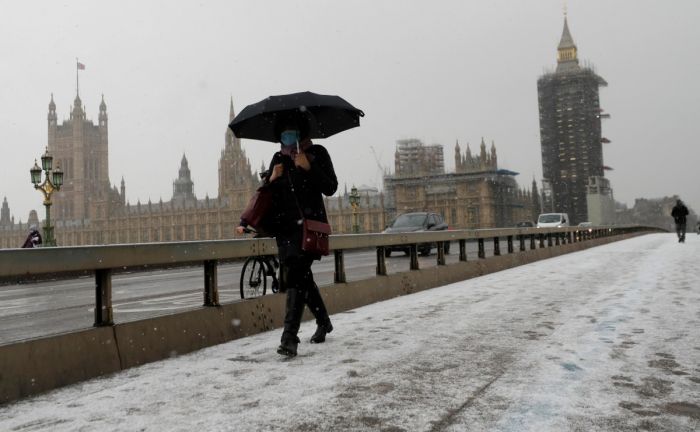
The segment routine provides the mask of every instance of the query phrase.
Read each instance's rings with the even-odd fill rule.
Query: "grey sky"
[[[231,95],[237,110],[268,95],[308,90],[340,95],[367,113],[360,127],[323,141],[333,157],[341,183],[380,185],[380,174],[369,146],[374,147],[382,165],[392,169],[395,140],[410,137],[444,145],[447,169],[454,169],[454,140],[477,149],[481,137],[496,143],[500,166],[522,173],[517,181],[528,188],[534,175],[540,181],[541,167],[536,85],[538,75],[556,64],[556,49],[563,26],[563,1],[404,1],[358,0],[351,2],[311,1],[119,1],[21,2],[0,0],[0,82],[0,198],[6,195],[16,219],[26,221],[29,209],[41,209],[41,195],[31,188],[28,170],[47,144],[46,114],[52,92],[60,122],[67,117],[75,95],[75,57],[87,66],[81,73],[80,94],[89,118],[96,122],[100,98],[103,93],[109,114],[110,176],[113,185],[125,178],[129,202],[169,199],[183,152],[189,157],[197,197],[217,196],[217,162],[223,146]],[[581,59],[591,61],[610,86],[601,90],[601,105],[613,117],[603,123],[603,134],[613,141],[603,149],[616,199],[632,205],[634,198],[680,194],[697,212],[700,208],[699,146],[700,66],[700,1],[568,1],[569,24]],[[246,140],[242,143],[256,169],[273,154],[274,144]]]

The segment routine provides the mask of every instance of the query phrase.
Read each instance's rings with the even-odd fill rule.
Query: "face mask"
[[[285,146],[289,146],[296,145],[297,142],[299,138],[299,132],[295,130],[286,130],[281,133],[281,137],[280,139],[283,145]]]

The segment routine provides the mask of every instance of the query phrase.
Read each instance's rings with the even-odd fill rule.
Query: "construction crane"
[[[382,166],[379,161],[379,159],[373,146],[369,145],[372,152],[375,162],[380,173],[382,181],[381,187],[378,189],[382,190],[383,188],[383,178],[386,172],[386,170]]]

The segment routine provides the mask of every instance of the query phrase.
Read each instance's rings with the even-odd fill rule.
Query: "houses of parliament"
[[[227,128],[218,162],[218,194],[215,198],[195,196],[193,183],[186,155],[182,157],[171,200],[130,203],[127,198],[127,184],[122,177],[119,187],[112,185],[109,174],[109,118],[104,96],[101,101],[96,124],[88,118],[80,97],[76,95],[68,118],[58,125],[56,105],[52,95],[48,107],[48,151],[64,172],[64,185],[53,197],[52,215],[57,245],[66,246],[227,239],[234,238],[240,215],[260,182],[258,173],[252,168],[239,139]],[[521,189],[513,177],[518,173],[498,168],[495,144],[488,151],[482,139],[479,153],[472,155],[469,146],[463,156],[458,143],[455,148],[455,173],[445,173],[442,146],[438,145],[427,146],[415,139],[398,141],[395,155],[395,172],[384,177],[384,191],[368,187],[358,188],[361,196],[357,217],[360,232],[380,232],[397,214],[413,211],[433,211],[441,213],[451,228],[488,228],[510,226],[521,220],[533,220],[539,211],[539,196],[533,179],[532,191]],[[0,213],[0,248],[20,247],[31,224],[43,225],[33,210],[26,222],[16,222],[5,196]],[[346,186],[344,191],[324,200],[334,234],[352,233],[353,215]],[[235,116],[232,100],[229,110],[229,121]]]

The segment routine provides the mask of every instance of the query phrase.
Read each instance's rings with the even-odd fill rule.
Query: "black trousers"
[[[297,339],[299,329],[305,305],[308,306],[315,318],[318,325],[325,325],[330,322],[329,316],[318,287],[313,278],[311,267],[313,259],[302,254],[298,256],[288,256],[284,258],[283,263],[285,270],[284,286],[286,287],[286,308],[282,340]]]
[[[684,222],[679,222],[681,223],[676,223],[676,229],[677,235],[679,239],[684,238],[685,238],[686,232],[686,223]]]

